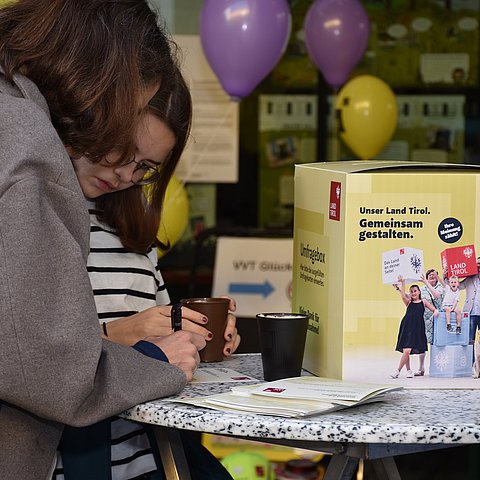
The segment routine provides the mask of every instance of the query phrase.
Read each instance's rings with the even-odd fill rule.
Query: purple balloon
[[[287,0],[205,0],[202,8],[200,20],[200,37],[203,49],[209,64],[219,80],[224,90],[232,97],[239,99],[246,97],[268,74],[278,62],[284,52],[288,42],[291,28],[291,17]]]
[[[359,0],[315,0],[309,9],[305,18],[304,29],[306,46],[310,56],[323,75],[326,81],[336,89],[344,84],[348,79],[351,72],[362,57],[367,47],[370,31],[370,24],[368,16]]]

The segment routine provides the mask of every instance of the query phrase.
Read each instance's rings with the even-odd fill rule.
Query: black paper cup
[[[286,378],[300,376],[302,367],[306,336],[308,325],[308,315],[295,313],[260,313],[256,315],[264,375],[265,381],[271,381]]]

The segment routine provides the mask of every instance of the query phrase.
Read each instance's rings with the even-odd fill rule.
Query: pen
[[[172,305],[171,314],[171,324],[173,332],[180,331],[182,327],[182,316],[181,303],[176,303]]]

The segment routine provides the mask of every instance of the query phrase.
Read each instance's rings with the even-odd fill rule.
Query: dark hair
[[[145,200],[144,187],[135,185],[126,189],[101,196],[96,199],[96,205],[99,220],[107,224],[114,229],[124,246],[130,250],[139,253],[145,253],[155,244],[166,250],[170,245],[163,245],[157,239],[157,235],[165,192],[187,142],[191,126],[192,104],[189,90],[181,72],[177,69],[172,77],[168,79],[169,89],[160,88],[148,104],[149,111],[165,123],[173,133],[176,141],[172,152],[162,164],[161,175],[157,182],[148,186],[149,200]]]
[[[428,276],[431,274],[429,273],[436,272],[438,275],[438,272],[434,269],[433,268],[428,270],[427,271],[425,277],[426,278],[428,279]]]
[[[419,292],[419,298],[421,298],[421,290],[419,286],[420,285],[414,284],[412,284],[409,288],[409,289],[416,288]]]
[[[79,156],[84,155],[95,161],[100,159],[113,150],[119,151],[121,159],[128,158],[134,149],[134,136],[141,111],[137,98],[144,88],[158,85],[176,69],[173,43],[158,26],[157,17],[144,0],[19,0],[0,10],[0,61],[7,79],[11,80],[15,72],[23,74],[35,83],[46,99],[52,116],[52,121],[64,144],[70,146]]]

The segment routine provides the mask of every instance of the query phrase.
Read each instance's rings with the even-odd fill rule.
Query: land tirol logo
[[[422,266],[423,262],[419,255],[417,255],[414,251],[410,257],[409,261],[412,269],[416,274],[420,273]],[[399,251],[399,255],[404,255],[405,253],[405,249],[400,247]]]
[[[448,278],[454,275],[461,278],[478,273],[478,268],[476,262],[475,246],[472,243],[467,245],[461,245],[457,247],[450,247],[441,252],[441,258],[443,271],[447,273]]]
[[[332,181],[330,186],[329,211],[329,219],[331,220],[340,221],[340,211],[341,189],[341,183],[339,182]]]
[[[464,256],[468,259],[470,259],[474,254],[474,249],[469,246],[467,246],[463,251]]]
[[[410,260],[410,264],[412,268],[413,271],[418,274],[421,271],[422,267],[422,261],[418,255],[414,253],[411,257]]]

